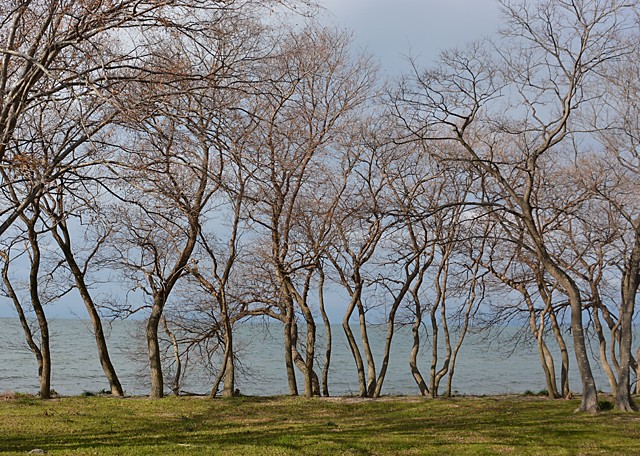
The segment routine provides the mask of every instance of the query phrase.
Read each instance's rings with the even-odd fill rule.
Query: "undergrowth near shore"
[[[50,455],[215,455],[313,455],[336,454],[352,455],[475,454],[585,455],[590,454],[640,454],[640,415],[610,411],[596,415],[574,414],[578,400],[550,400],[538,397],[465,397],[442,400],[425,400],[418,398],[386,398],[375,400],[348,398],[319,399],[242,397],[230,399],[170,398],[153,401],[141,398],[77,397],[44,401],[26,395],[0,400],[0,455],[23,455],[36,448],[43,449]]]

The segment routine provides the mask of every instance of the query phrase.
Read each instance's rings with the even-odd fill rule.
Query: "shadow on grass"
[[[78,399],[56,403],[38,402],[28,404],[29,415],[16,415],[34,427],[30,433],[17,425],[0,437],[0,452],[27,452],[34,448],[42,448],[50,452],[75,452],[89,448],[114,454],[154,454],[161,447],[174,453],[221,452],[231,447],[238,453],[244,448],[253,448],[254,454],[267,453],[313,454],[334,453],[361,454],[399,453],[413,451],[427,454],[448,453],[457,451],[487,453],[503,448],[516,453],[556,453],[571,446],[571,442],[597,442],[604,451],[617,452],[622,430],[608,420],[574,415],[570,412],[576,405],[565,402],[535,403],[486,400],[422,401],[409,403],[400,401],[351,403],[279,398],[246,398],[213,401],[193,400],[146,401],[141,399],[127,400],[111,404],[104,399],[92,399],[85,408]]]

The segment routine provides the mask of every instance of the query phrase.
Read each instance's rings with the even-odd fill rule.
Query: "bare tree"
[[[115,396],[123,396],[124,392],[110,357],[98,305],[93,298],[88,274],[93,260],[100,249],[104,247],[110,233],[109,231],[99,234],[92,246],[84,246],[88,251],[84,260],[80,259],[73,245],[72,236],[72,228],[68,222],[71,217],[82,217],[82,206],[76,207],[67,203],[65,194],[69,191],[70,183],[64,182],[64,178],[59,178],[58,185],[40,199],[43,209],[47,219],[49,232],[58,246],[74,279],[75,285],[87,310],[92,325],[100,362],[106,377],[109,382],[111,393]],[[89,211],[95,209],[87,206],[80,196],[80,205],[85,205],[85,217],[90,217]],[[81,187],[82,191],[86,189],[82,184]]]
[[[612,332],[611,355],[617,375],[616,407],[627,412],[638,409],[631,396],[630,377],[634,361],[632,353],[633,324],[636,298],[640,282],[640,218],[636,200],[633,196],[638,190],[640,171],[640,157],[637,152],[640,141],[640,126],[638,122],[638,76],[640,69],[637,62],[638,48],[638,33],[628,47],[634,51],[614,65],[610,65],[602,74],[602,84],[607,93],[603,103],[594,104],[592,110],[583,117],[588,128],[595,130],[595,138],[602,146],[602,150],[585,157],[577,165],[583,170],[576,184],[588,190],[600,203],[594,203],[600,210],[612,236],[616,236],[611,263],[615,264],[619,281],[620,302],[617,318],[604,315]],[[619,360],[615,355],[615,344],[619,343]]]
[[[41,246],[41,235],[46,232],[40,222],[40,208],[37,198],[28,209],[21,213],[20,218],[24,226],[24,233],[15,237],[1,253],[3,262],[2,275],[4,287],[4,293],[13,303],[19,318],[27,343],[37,360],[39,381],[40,385],[39,396],[43,399],[51,399],[51,358],[49,326],[44,307],[66,293],[55,282],[54,276],[55,270],[53,266],[47,271],[43,271],[43,263],[51,265],[43,256]],[[24,256],[28,256],[28,280],[26,284],[26,293],[28,297],[28,308],[24,303],[19,289],[10,275],[11,265],[24,260]],[[35,313],[38,329],[34,331],[29,322],[26,315],[29,310]],[[24,242],[25,246],[19,248],[17,257],[14,253],[14,249]]]
[[[348,182],[335,209],[336,216],[334,223],[336,241],[327,252],[333,268],[336,282],[344,289],[349,299],[343,318],[342,324],[356,367],[361,397],[371,397],[375,395],[377,383],[377,373],[368,333],[366,290],[376,278],[374,260],[381,250],[380,246],[386,234],[390,232],[398,222],[390,213],[390,198],[384,166],[390,162],[387,155],[394,146],[387,141],[379,141],[379,137],[373,133],[378,125],[373,119],[369,119],[369,124],[364,124],[364,131],[346,152],[342,165],[341,180]],[[355,312],[357,316],[364,359],[351,327],[351,319]],[[409,261],[407,272],[410,283],[415,274],[415,266]],[[398,304],[403,300],[399,295]],[[406,294],[406,288],[402,294]]]
[[[308,299],[314,272],[319,260],[314,246],[299,242],[298,214],[309,212],[306,203],[314,199],[310,192],[319,188],[314,182],[323,178],[322,160],[330,160],[329,151],[332,146],[339,147],[338,138],[347,126],[356,121],[356,109],[364,105],[372,85],[372,76],[367,59],[361,57],[352,62],[349,46],[350,37],[345,33],[310,25],[300,31],[288,33],[277,39],[282,43],[273,58],[266,61],[264,80],[269,82],[264,85],[263,94],[256,98],[252,110],[259,119],[251,156],[244,162],[248,165],[251,160],[252,184],[247,193],[253,203],[248,206],[249,217],[269,248],[261,249],[272,271],[279,310],[269,313],[284,322],[285,356],[290,394],[297,394],[293,367],[294,362],[305,375],[305,395],[319,394],[317,375],[314,371],[316,322]],[[299,353],[296,344],[297,338],[296,305],[301,313],[306,327],[305,358]]]
[[[86,121],[81,135],[76,135],[46,161],[19,146],[21,131],[41,116],[43,105],[62,106],[54,110],[62,113],[66,109],[75,117],[86,99],[96,97],[108,99],[112,90],[121,85],[122,67],[129,65],[135,66],[136,55],[131,46],[120,44],[114,31],[143,25],[151,27],[160,23],[163,9],[177,1],[141,2],[136,1],[87,3],[83,2],[62,2],[50,0],[18,1],[11,0],[0,6],[0,33],[2,66],[0,72],[0,158],[3,168],[19,167],[26,162],[37,169],[39,178],[20,199],[3,208],[0,234],[4,233],[23,211],[55,177],[60,165],[81,146],[90,141],[91,137],[111,122],[115,111],[106,109],[99,117],[88,112],[80,113]],[[2,186],[7,185],[8,175],[3,175]],[[69,110],[69,103],[77,108]]]
[[[557,260],[544,230],[543,213],[534,203],[533,196],[541,183],[539,173],[541,159],[553,155],[561,143],[571,137],[573,116],[591,97],[600,95],[589,83],[603,65],[627,51],[620,37],[633,26],[630,11],[635,5],[604,1],[546,1],[531,5],[523,3],[503,3],[503,9],[508,25],[504,32],[505,39],[488,52],[485,46],[475,45],[464,51],[451,51],[443,54],[442,64],[438,69],[417,74],[400,96],[400,116],[415,136],[423,140],[451,140],[459,143],[460,149],[455,159],[468,160],[494,189],[487,201],[503,210],[506,220],[520,219],[528,237],[518,241],[533,253],[568,295],[572,311],[571,324],[578,370],[582,380],[583,395],[580,410],[594,412],[598,409],[596,388],[588,358],[582,321],[583,299],[575,279]]]

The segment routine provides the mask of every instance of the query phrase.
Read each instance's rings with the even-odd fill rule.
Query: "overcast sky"
[[[417,57],[420,64],[426,66],[433,62],[441,50],[493,35],[497,29],[500,17],[498,0],[321,0],[328,13],[329,20],[354,32],[357,46],[365,48],[379,60],[384,71],[391,75],[397,74],[408,68],[405,56]]]

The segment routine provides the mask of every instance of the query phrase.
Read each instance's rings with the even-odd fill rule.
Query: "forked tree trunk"
[[[539,352],[542,358],[543,365],[549,398],[556,399],[561,397],[557,384],[555,366],[554,360],[542,335],[540,333],[538,342]]]
[[[456,344],[452,352],[448,375],[446,394],[447,397],[452,397],[452,383],[456,365],[457,357],[465,339],[469,326],[471,318],[474,313],[473,309],[478,307],[476,305],[477,295],[476,288],[478,277],[478,273],[480,265],[480,258],[475,262],[474,273],[470,288],[470,293],[464,316],[464,323]]]
[[[417,360],[420,347],[420,330],[423,319],[423,311],[420,296],[420,291],[424,278],[425,274],[432,262],[434,256],[432,250],[429,259],[425,262],[418,275],[418,277],[411,290],[411,296],[413,300],[415,312],[415,318],[412,327],[412,335],[413,341],[409,359],[409,364],[411,373],[419,389],[421,396],[426,397],[429,395],[429,389],[419,369]]]
[[[295,323],[293,329],[295,338],[293,343],[294,353],[294,360],[304,376],[304,391],[305,397],[310,398],[314,396],[320,395],[320,387],[317,375],[314,370],[315,347],[316,341],[316,326],[314,318],[308,303],[308,292],[313,271],[309,271],[307,275],[304,288],[302,295],[296,292],[292,283],[286,279],[286,285],[289,289],[291,295],[295,296],[296,301],[302,312],[306,325],[306,336],[305,359],[303,359],[297,349],[298,335],[298,329]]]
[[[446,250],[443,254],[435,279],[436,299],[430,311],[430,319],[432,331],[432,348],[429,381],[429,388],[431,397],[436,398],[438,394],[439,381],[442,377],[442,369],[437,369],[439,357],[438,353],[440,324],[437,319],[438,310],[445,306],[448,271],[448,257],[451,250]],[[445,340],[447,348],[444,365],[448,367],[448,363],[450,355],[450,346],[447,332],[445,332]],[[443,329],[446,329],[446,317],[442,319]],[[443,276],[443,283],[439,282]],[[447,315],[443,310],[442,315]]]
[[[232,336],[228,337],[225,334],[225,349],[221,365],[221,369],[214,382],[210,394],[210,398],[213,399],[217,396],[218,388],[224,377],[222,397],[232,397],[236,394],[235,387],[235,368],[233,356]]]

